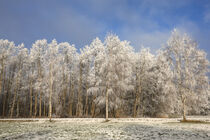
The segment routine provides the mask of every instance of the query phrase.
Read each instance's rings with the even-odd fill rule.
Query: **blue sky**
[[[200,48],[206,51],[209,59],[210,49],[210,0],[67,0],[20,0],[0,0],[0,39],[7,39],[18,44],[23,42],[27,48],[30,48],[32,44],[35,40],[46,38],[50,41],[55,38],[59,42],[67,41],[71,44],[75,44],[77,49],[78,49],[91,42],[97,35],[102,41],[108,32],[112,32],[118,35],[121,40],[129,40],[136,51],[140,50],[141,46],[150,47],[153,52],[159,48],[167,41],[172,29],[176,27],[183,32],[187,32],[190,36],[198,42]]]

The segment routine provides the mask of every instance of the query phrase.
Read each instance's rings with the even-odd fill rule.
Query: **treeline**
[[[55,39],[48,43],[47,40],[37,40],[28,51],[23,44],[16,46],[14,43],[7,40],[0,40],[0,116],[3,117],[104,117],[139,117],[143,116],[160,117],[171,117],[183,115],[184,119],[186,114],[208,114],[210,105],[208,101],[209,97],[209,82],[207,74],[209,70],[209,64],[204,51],[198,49],[196,42],[191,39],[188,35],[180,33],[175,29],[166,44],[158,51],[157,55],[152,55],[148,48],[142,48],[139,52],[135,52],[128,41],[121,41],[116,35],[108,34],[103,42],[97,38],[93,40],[91,44],[84,47],[78,53],[74,45],[70,45],[68,42],[58,43]]]

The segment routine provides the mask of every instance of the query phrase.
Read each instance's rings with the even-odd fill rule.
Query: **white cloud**
[[[203,18],[204,22],[209,23],[210,23],[210,4],[209,3],[204,6]]]
[[[210,61],[209,46],[210,42],[209,38],[210,30],[204,28],[204,29],[199,27],[196,23],[193,22],[188,20],[182,20],[177,26],[177,27],[181,32],[185,32],[186,33],[194,40],[198,43],[199,48],[207,52],[207,57]]]
[[[150,48],[152,53],[154,53],[164,45],[168,39],[170,34],[170,30],[161,31],[155,30],[157,31],[147,32],[146,32],[142,30],[132,30],[128,28],[124,28],[126,29],[123,29],[122,33],[121,33],[123,37],[124,38],[130,41],[131,41],[131,45],[133,45],[136,51],[139,51],[142,46]]]
[[[82,42],[79,44],[81,45],[86,45],[84,44],[89,43],[88,41],[92,39],[98,35],[104,32],[105,28],[105,25],[102,23],[92,18],[90,18],[87,16],[82,15],[75,12],[71,10],[72,11],[62,12],[57,16],[56,23],[54,24],[53,25],[57,33],[64,34],[69,38],[77,41],[76,43]],[[84,46],[79,46],[82,47]]]
[[[206,23],[210,23],[210,10],[206,10],[208,11],[205,11],[204,16],[204,20]]]

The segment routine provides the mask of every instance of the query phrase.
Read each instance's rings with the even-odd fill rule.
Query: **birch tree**
[[[186,100],[187,100],[192,96],[189,96],[193,94],[197,96],[204,96],[198,93],[195,89],[202,86],[200,85],[199,84],[198,77],[196,76],[198,73],[202,75],[202,80],[206,82],[203,83],[207,83],[208,79],[206,75],[207,70],[208,66],[208,62],[203,51],[198,49],[197,43],[193,40],[186,34],[182,35],[180,32],[175,29],[174,29],[167,43],[166,49],[168,53],[167,56],[171,61],[171,67],[173,68],[174,76],[173,82],[174,82],[176,88],[176,92],[177,92],[182,102],[182,112],[183,120],[186,121]],[[202,87],[201,89],[207,90],[206,86]],[[199,70],[202,68],[204,70]]]
[[[146,105],[145,105],[147,109],[145,111],[146,114],[149,114],[149,116],[160,117],[168,117],[176,112],[176,109],[178,105],[177,102],[175,88],[172,82],[173,74],[171,70],[169,61],[165,56],[165,52],[160,50],[154,60],[152,67],[148,70],[147,75],[147,79],[144,80],[148,83],[145,86],[144,90],[148,91],[146,97],[148,97],[143,99],[148,101]]]
[[[0,39],[0,97],[3,96],[2,101],[1,99],[0,103],[3,103],[2,113],[3,117],[5,115],[6,101],[7,97],[8,99],[8,94],[10,91],[10,89],[6,88],[9,87],[11,82],[10,78],[12,73],[10,67],[10,66],[13,61],[13,56],[16,47],[14,43],[7,40]],[[7,83],[7,87],[2,88],[4,87],[2,86],[6,86],[6,82]]]
[[[44,55],[44,62],[45,72],[45,76],[44,83],[45,81],[46,90],[47,90],[49,94],[45,96],[47,96],[49,100],[49,110],[48,116],[51,122],[52,114],[52,110],[53,100],[56,94],[54,92],[55,87],[56,87],[55,83],[56,79],[55,79],[59,65],[58,66],[58,62],[56,58],[58,57],[58,45],[56,40],[54,39],[52,42],[47,45],[47,48]],[[41,40],[44,42],[46,42],[46,40]]]
[[[58,98],[60,99],[60,103],[62,107],[62,108],[55,107],[62,113],[59,115],[63,114],[63,116],[69,116],[66,114],[67,110],[66,112],[67,107],[66,102],[67,101],[66,98],[69,92],[68,87],[72,88],[72,83],[71,81],[73,74],[72,75],[73,70],[74,66],[75,68],[75,63],[77,62],[76,57],[77,53],[76,52],[76,47],[75,49],[74,45],[70,45],[69,43],[65,42],[58,44],[58,52],[59,52],[58,56],[60,68],[59,66],[58,71],[57,79],[59,79],[57,85],[61,88],[57,88],[61,90],[57,91],[60,93]],[[72,97],[71,97],[72,95],[69,95],[69,97],[70,101]],[[72,92],[70,93],[72,94]]]
[[[34,115],[36,118],[37,111],[38,97],[39,95],[39,117],[43,116],[42,115],[42,100],[43,88],[42,90],[43,84],[43,77],[44,75],[43,70],[44,56],[46,52],[47,46],[47,40],[37,40],[32,46],[31,50],[30,51],[31,62],[34,69],[32,70],[33,72],[31,73],[36,75],[34,75],[35,81],[35,85],[34,83],[35,91],[35,102]],[[34,82],[30,81],[32,85],[32,83]],[[32,88],[31,91],[32,93]]]
[[[16,112],[18,117],[19,115],[19,95],[22,87],[24,66],[25,65],[27,60],[28,60],[28,51],[24,46],[23,44],[16,46],[16,64],[15,77],[14,88],[14,92],[12,104],[10,115],[10,117],[13,117],[13,113],[15,106],[15,102],[17,106],[17,110]]]
[[[95,114],[96,107],[98,107],[101,109],[102,106],[102,109],[105,104],[104,99],[103,101],[104,95],[104,89],[105,89],[101,79],[102,78],[101,76],[100,69],[104,62],[105,58],[105,49],[104,45],[99,38],[95,38],[90,45],[91,53],[90,63],[91,63],[90,73],[87,78],[89,82],[89,87],[86,94],[91,96],[90,105],[91,103],[90,112],[92,117],[93,117],[97,114]]]
[[[133,108],[133,117],[137,117],[135,116],[137,115],[141,105],[141,110],[142,116],[144,112],[143,97],[144,95],[147,96],[147,93],[144,92],[149,88],[147,86],[148,78],[150,78],[148,75],[150,69],[153,67],[155,59],[154,55],[151,54],[149,49],[147,48],[142,48],[139,53],[135,54],[134,70],[135,78],[135,92],[134,90],[135,96]],[[139,102],[142,101],[141,103]]]
[[[130,42],[124,41],[120,41],[120,39],[116,36],[111,34],[106,37],[105,42],[106,55],[104,63],[101,68],[101,74],[103,73],[102,81],[104,81],[104,85],[106,89],[105,99],[106,103],[106,120],[108,120],[108,115],[109,109],[114,111],[114,115],[118,115],[119,112],[122,108],[123,102],[124,104],[123,98],[127,92],[128,91],[133,89],[133,87],[131,84],[131,77],[132,73],[131,60],[132,48],[129,43]]]

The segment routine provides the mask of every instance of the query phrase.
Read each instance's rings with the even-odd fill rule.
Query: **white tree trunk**
[[[188,120],[186,118],[186,108],[185,103],[186,99],[183,95],[182,98],[182,108],[183,106],[182,111],[183,115],[182,113],[183,117],[183,121],[184,121]]]
[[[18,75],[16,79],[16,86],[14,95],[12,105],[11,111],[10,114],[11,112],[10,117],[12,118],[15,105],[16,99],[18,92],[19,86],[19,82],[20,72],[18,72]]]
[[[41,117],[42,113],[42,91],[40,91],[40,95],[39,104],[39,117]]]
[[[76,116],[79,117],[81,117],[82,113],[82,100],[81,102],[82,98],[81,96],[82,92],[82,78],[83,80],[82,75],[83,77],[82,72],[82,65],[80,62],[80,77],[79,84],[78,99],[76,112]]]
[[[108,121],[108,107],[109,109],[108,104],[108,90],[107,88],[106,95],[106,121]]]
[[[4,63],[2,58],[1,62],[2,70],[1,68],[0,79],[0,93],[1,95],[2,87],[3,78],[4,68]]]
[[[53,81],[52,77],[53,79],[52,75],[53,77],[52,72],[52,63],[50,63],[50,90],[49,103],[49,118],[51,122],[52,114],[52,99],[53,85]]]
[[[30,117],[32,117],[32,106],[33,104],[32,97],[33,99],[32,94],[32,80],[30,80]]]

